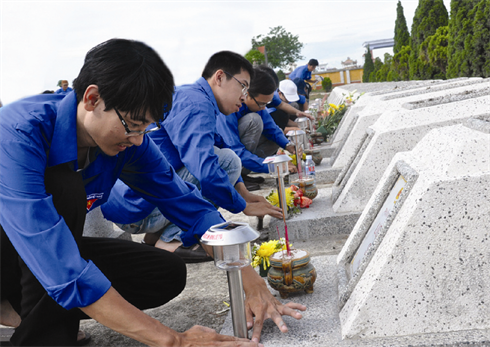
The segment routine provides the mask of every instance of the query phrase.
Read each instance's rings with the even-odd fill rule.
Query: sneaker
[[[254,177],[246,175],[242,175],[242,178],[244,182],[247,182],[259,184],[263,183],[265,180],[264,178],[260,176]]]
[[[250,182],[244,181],[244,183],[248,191],[253,191],[260,190],[261,188],[259,184]]]

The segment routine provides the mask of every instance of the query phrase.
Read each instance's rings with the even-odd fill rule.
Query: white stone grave
[[[390,337],[437,333],[450,335],[457,332],[470,334],[490,327],[490,200],[490,117],[485,116],[480,119],[470,119],[466,123],[432,130],[409,152],[397,153],[386,170],[338,257],[340,319],[343,339]],[[447,343],[452,346],[450,338]]]
[[[404,110],[394,110],[383,113],[376,123],[369,127],[364,141],[357,153],[351,160],[350,164],[344,168],[337,178],[332,197],[334,202],[333,206],[334,212],[343,213],[355,211],[362,211],[374,190],[378,182],[394,155],[398,152],[411,150],[424,135],[434,128],[460,123],[469,118],[489,112],[490,108],[490,82],[485,82],[464,89],[458,88],[450,90],[444,96],[436,97],[438,93],[432,94],[431,99],[426,99],[424,103],[413,101],[424,108],[410,110],[412,104],[405,105]],[[463,97],[468,99],[461,101],[457,101]],[[444,99],[448,103],[441,103]],[[457,94],[452,91],[459,91]]]
[[[349,164],[351,160],[366,138],[366,129],[377,121],[383,113],[390,111],[401,110],[410,107],[417,108],[417,102],[423,102],[427,100],[442,100],[439,102],[447,102],[451,95],[459,95],[461,100],[468,96],[464,94],[470,88],[476,90],[485,88],[490,84],[489,80],[478,78],[471,78],[467,79],[460,79],[445,81],[429,81],[424,85],[414,85],[414,89],[398,91],[388,94],[380,93],[363,95],[355,105],[339,129],[333,140],[338,145],[330,160],[331,167],[334,169],[342,169]]]

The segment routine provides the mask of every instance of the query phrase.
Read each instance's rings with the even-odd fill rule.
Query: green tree
[[[434,35],[438,27],[448,25],[448,15],[447,10],[444,5],[443,0],[420,0],[414,16],[411,32],[410,44],[411,48],[409,63],[409,72],[411,80],[424,79],[432,79],[436,75],[441,74],[441,71],[436,67],[430,64],[426,64],[423,60],[419,58],[420,47],[427,37]]]
[[[380,67],[376,72],[376,80],[377,82],[381,82],[388,81],[388,76],[392,68],[392,62],[393,58],[389,53],[385,53],[384,56],[384,61]]]
[[[451,3],[451,18],[449,22],[448,56],[447,78],[462,77],[490,77],[490,0],[477,0],[457,1],[453,0]]]
[[[397,17],[395,22],[394,43],[394,49],[393,47],[394,54],[398,53],[403,47],[409,45],[410,36],[404,15],[403,8],[400,1],[398,1],[397,6]]]
[[[372,58],[371,51],[369,46],[367,46],[367,49],[364,55],[365,59],[363,70],[363,74],[362,81],[365,82],[369,82],[370,78],[370,74],[374,71],[374,64]]]
[[[266,35],[259,35],[253,38],[252,39],[252,49],[265,45],[268,63],[273,68],[286,68],[288,65],[304,58],[300,54],[303,44],[299,40],[299,36],[295,36],[285,30],[282,26],[277,26],[279,27],[270,28],[270,32]]]
[[[261,52],[256,49],[252,49],[247,53],[246,53],[244,57],[251,63],[260,65],[265,63],[265,56]]]
[[[447,59],[448,33],[448,26],[442,26],[437,29],[435,34],[426,38],[420,46],[419,57],[425,64],[429,64],[437,68],[440,72],[435,74],[432,78],[442,79],[446,78]]]
[[[394,55],[392,63],[392,70],[393,72],[390,77],[394,80],[404,80],[409,81],[409,61],[411,49],[409,45],[402,47],[398,53]]]
[[[330,78],[329,77],[325,77],[322,82],[322,86],[323,88],[326,92],[330,92],[332,89],[332,82]]]
[[[374,70],[370,73],[369,78],[369,82],[378,82],[377,77],[378,72],[382,69],[383,65],[383,63],[379,57],[376,57],[374,63]]]

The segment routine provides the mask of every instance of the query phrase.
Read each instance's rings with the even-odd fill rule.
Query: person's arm
[[[274,142],[282,148],[286,149],[286,147],[289,143],[289,141],[284,134],[284,133],[279,126],[277,126],[273,119],[267,110],[263,110],[259,113],[262,119],[263,123],[263,130],[262,134],[269,140]]]
[[[289,104],[288,103],[282,102],[277,108],[285,112],[290,115],[295,115],[298,117],[307,117],[313,120],[314,118],[313,116],[304,112],[298,110]]]
[[[202,198],[201,194],[195,185],[183,181],[175,172],[153,141],[146,137],[141,145],[127,150],[124,156],[128,157],[120,176],[121,180],[113,187],[109,201],[101,206],[102,212],[106,218],[116,223],[127,224],[143,219],[157,206],[166,218],[181,228],[183,232],[181,236],[183,244],[187,247],[193,245],[210,226],[224,222],[221,215],[212,204]]]
[[[236,190],[245,200],[247,204],[245,209],[243,211],[244,214],[250,216],[261,216],[270,215],[276,218],[282,218],[282,210],[278,207],[271,205],[264,197],[250,193],[243,182],[238,182],[235,186]]]
[[[267,164],[263,164],[264,159],[247,150],[241,141],[239,135],[237,119],[234,113],[227,116],[220,114],[217,118],[217,128],[219,133],[225,141],[228,146],[241,158],[242,166],[254,172],[261,173],[268,173],[268,168]]]
[[[238,213],[244,210],[246,203],[230,183],[226,171],[220,167],[218,157],[214,152],[216,125],[214,110],[203,103],[189,101],[174,106],[169,117],[165,120],[163,124],[173,144],[179,153],[181,161],[193,176],[200,182],[202,195],[211,200],[219,206],[233,213]]]

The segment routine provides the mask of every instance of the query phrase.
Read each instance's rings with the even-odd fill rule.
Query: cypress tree
[[[453,0],[451,3],[451,18],[449,22],[448,58],[447,78],[462,77],[490,77],[490,0],[473,0],[461,1]]]
[[[363,70],[363,74],[362,81],[365,82],[369,82],[370,76],[370,75],[374,70],[374,64],[372,58],[371,51],[369,46],[367,46],[367,50],[364,56],[365,56],[365,60]]]
[[[410,36],[406,22],[405,16],[404,15],[403,8],[400,1],[398,1],[397,6],[397,17],[395,22],[394,41],[394,46],[393,50],[395,55],[400,51],[403,46],[409,45]]]
[[[409,64],[410,80],[423,79],[431,79],[442,72],[438,68],[424,62],[419,59],[419,52],[420,46],[426,38],[435,34],[438,27],[448,25],[448,14],[443,2],[443,0],[420,0],[414,16],[411,32],[410,42],[411,50]]]

